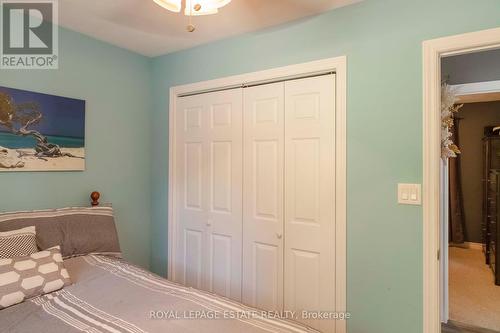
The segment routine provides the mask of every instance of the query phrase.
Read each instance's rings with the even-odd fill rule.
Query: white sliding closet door
[[[335,311],[335,126],[334,122],[335,118],[335,75],[326,75],[285,82],[285,238],[285,310],[308,311]],[[300,320],[324,332],[335,332],[334,320]]]
[[[284,82],[253,87],[244,89],[244,185],[243,208],[243,302],[247,304],[261,309],[281,311],[283,307],[283,219],[284,135]]]
[[[242,88],[179,98],[177,107],[176,142],[176,152],[178,185],[176,191],[177,203],[177,254],[176,263],[178,282],[237,300],[241,300],[242,212]]]

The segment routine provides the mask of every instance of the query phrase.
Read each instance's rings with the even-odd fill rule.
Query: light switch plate
[[[421,184],[413,184],[400,183],[398,186],[398,204],[417,205],[421,205]]]

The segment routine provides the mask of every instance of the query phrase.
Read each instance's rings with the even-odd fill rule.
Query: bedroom
[[[397,183],[424,184],[422,43],[427,40],[500,27],[497,1],[408,1],[368,0],[332,9],[336,5],[347,2],[320,1],[313,8],[309,1],[278,1],[270,8],[262,1],[234,0],[213,15],[191,18],[197,30],[187,33],[189,18],[181,13],[173,13],[150,1],[59,1],[58,69],[0,69],[0,86],[85,101],[85,172],[0,172],[0,211],[10,212],[80,206],[88,206],[88,195],[95,190],[101,192],[101,202],[113,205],[120,246],[127,261],[166,277],[169,265],[169,185],[169,124],[170,88],[268,70],[273,76],[282,76],[273,69],[330,59],[346,58],[346,177],[336,179],[345,181],[346,233],[346,284],[344,288],[346,308],[351,317],[343,322],[348,332],[423,332],[426,315],[424,308],[424,208],[417,205],[398,205],[397,200]],[[292,21],[276,25],[264,20],[288,7],[289,11],[301,14]],[[265,28],[236,35],[247,24]],[[214,25],[222,31],[218,40],[204,40],[215,34]],[[263,11],[239,12],[234,8],[250,9],[256,7]],[[153,28],[145,31],[140,28],[149,20]],[[238,19],[236,15],[257,20],[250,23]],[[343,100],[341,90],[335,101]],[[341,82],[341,73],[337,71],[337,82]],[[151,310],[167,310],[150,306]]]

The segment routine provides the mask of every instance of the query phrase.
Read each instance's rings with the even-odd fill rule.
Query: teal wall
[[[168,104],[168,90],[171,86],[341,55],[348,56],[348,221],[348,291],[348,309],[353,315],[347,326],[352,333],[422,333],[422,207],[396,205],[396,187],[398,182],[422,182],[422,41],[438,37],[500,26],[500,4],[497,0],[367,0],[364,2],[293,23],[221,41],[156,58],[152,61],[154,105],[152,120],[152,149],[155,161],[152,165],[152,270],[165,275],[167,264],[167,236]]]
[[[0,173],[0,211],[35,209],[82,205],[89,205],[88,196],[92,190],[102,191],[102,202],[112,202],[116,210],[116,219],[122,248],[126,257],[133,262],[149,268],[150,256],[150,183],[150,136],[151,84],[149,59],[71,31],[60,29],[60,70],[0,70],[0,85],[22,89],[82,99],[86,100],[86,172]]]

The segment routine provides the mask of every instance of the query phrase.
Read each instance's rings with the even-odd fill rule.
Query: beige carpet
[[[442,324],[441,333],[498,333],[498,331],[488,329],[484,328],[480,328],[461,323],[454,322],[449,320],[448,324]]]
[[[481,250],[449,247],[449,287],[450,319],[459,322],[471,325],[490,329],[500,331],[500,286],[495,285],[492,271],[484,262],[484,256]]]

